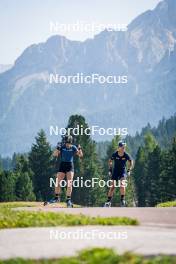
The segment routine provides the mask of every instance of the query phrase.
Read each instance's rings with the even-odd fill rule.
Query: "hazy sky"
[[[12,64],[25,48],[34,43],[44,42],[50,36],[56,34],[64,35],[70,39],[79,40],[83,40],[89,37],[93,37],[99,31],[93,32],[89,31],[85,32],[71,30],[66,32],[61,31],[57,33],[50,32],[50,22],[56,22],[64,24],[67,29],[69,25],[79,22],[83,25],[88,24],[94,25],[103,24],[129,24],[136,16],[149,9],[153,9],[160,0],[83,0],[16,0],[0,0],[0,34],[1,38],[0,53],[0,64]]]

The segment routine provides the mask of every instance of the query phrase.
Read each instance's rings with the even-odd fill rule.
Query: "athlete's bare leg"
[[[108,197],[111,197],[112,198],[114,194],[115,188],[116,180],[112,180],[112,183],[108,193]]]
[[[66,174],[62,172],[58,172],[56,176],[57,187],[56,185],[55,190],[55,195],[60,196],[61,192],[61,186],[60,185],[62,180],[64,180],[65,175]]]
[[[125,183],[125,177],[124,177],[120,179],[120,195],[124,195],[124,197],[126,192]]]
[[[125,183],[125,177],[124,177],[120,179],[120,189],[121,201],[121,205],[122,207],[126,206],[125,197],[126,190],[125,186],[126,188]]]
[[[72,191],[72,185],[73,181],[74,173],[73,171],[70,171],[66,173],[67,181],[67,192],[66,193],[67,197],[71,197]]]

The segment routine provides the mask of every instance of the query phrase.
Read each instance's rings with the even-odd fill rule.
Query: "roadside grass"
[[[161,203],[156,206],[157,207],[176,207],[176,201],[170,201],[162,203]]]
[[[9,208],[24,207],[37,207],[37,206],[41,205],[41,202],[28,202],[22,201],[16,202],[16,201],[14,202],[0,202],[0,209],[3,208]]]
[[[18,201],[20,202],[14,201],[16,202],[0,202],[0,208],[5,208],[3,207],[7,208],[28,207],[43,207],[43,202],[32,202]],[[66,203],[62,202],[62,203],[47,205],[47,206],[51,207],[50,206],[54,207],[53,206],[57,207],[66,208]],[[76,208],[81,206],[78,205],[75,205],[74,203],[74,207]]]
[[[22,207],[27,205],[30,206],[35,206],[35,204],[27,203],[24,202],[20,204],[16,202],[17,203],[11,203],[5,204],[7,203],[0,204],[0,229],[9,228],[37,227],[43,227],[64,226],[97,225],[137,225],[139,224],[137,220],[132,218],[124,217],[91,217],[80,214],[78,215],[74,215],[61,212],[62,213],[35,211],[16,210],[12,210],[12,208],[17,207]]]
[[[31,260],[20,259],[20,258],[1,261],[0,259],[0,264],[53,264],[106,264],[175,264],[176,262],[176,256],[156,256],[145,258],[147,257],[137,255],[132,253],[126,253],[122,255],[119,255],[111,249],[103,248],[95,248],[91,249],[87,249],[80,252],[75,256],[73,257],[64,257],[59,259]]]

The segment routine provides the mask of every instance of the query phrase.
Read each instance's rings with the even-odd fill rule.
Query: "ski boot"
[[[70,199],[68,200],[67,201],[67,208],[73,208],[73,205]]]
[[[111,207],[111,202],[106,202],[104,205],[104,207]]]
[[[126,203],[125,199],[122,199],[120,203],[120,207],[126,207]]]

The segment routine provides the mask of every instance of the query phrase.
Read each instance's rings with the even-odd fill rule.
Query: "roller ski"
[[[67,200],[66,204],[67,202],[67,208],[73,208],[73,204],[70,199],[68,200]]]
[[[106,202],[104,205],[104,207],[111,207],[111,202]]]
[[[122,199],[120,203],[120,207],[126,207],[127,206],[126,203],[125,199]]]
[[[51,204],[60,203],[60,199],[58,198],[54,198],[48,201],[45,201],[43,205],[45,206]]]

